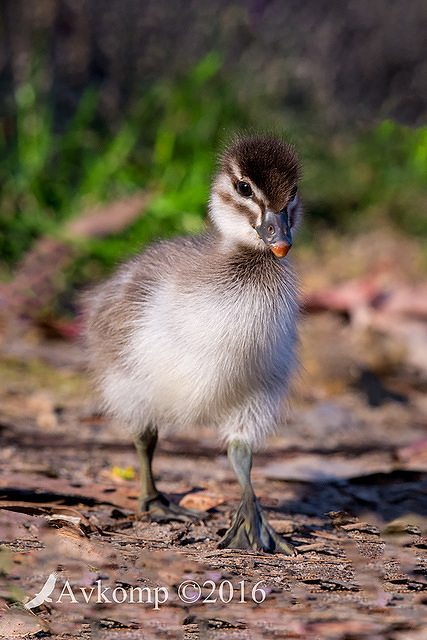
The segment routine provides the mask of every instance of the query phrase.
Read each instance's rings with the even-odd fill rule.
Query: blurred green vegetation
[[[308,169],[304,187],[304,196],[312,220],[334,227],[339,231],[355,233],[381,226],[391,226],[398,230],[427,240],[427,127],[412,129],[387,120],[369,130],[359,134],[353,132],[353,138],[339,134],[327,137],[308,135],[303,146],[303,157]]]
[[[55,132],[50,98],[42,92],[41,71],[35,68],[15,94],[16,117],[0,129],[0,269],[5,275],[39,235],[59,233],[64,220],[94,205],[146,188],[153,192],[154,196],[145,214],[127,230],[110,238],[88,242],[67,275],[74,285],[95,278],[151,239],[183,232],[194,233],[202,228],[211,175],[214,169],[215,155],[223,142],[236,131],[270,129],[287,131],[296,144],[306,169],[301,190],[310,219],[302,238],[308,243],[320,227],[334,228],[341,233],[352,233],[387,224],[407,233],[426,238],[427,128],[413,130],[386,120],[368,131],[335,132],[311,123],[308,117],[287,114],[264,106],[262,98],[250,105],[239,100],[236,78],[228,77],[217,54],[211,53],[200,61],[179,83],[161,79],[137,99],[113,132],[98,117],[98,93],[92,88],[87,89],[73,118],[62,132]]]

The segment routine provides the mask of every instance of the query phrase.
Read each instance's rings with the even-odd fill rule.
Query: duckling
[[[268,522],[251,484],[252,449],[274,429],[296,360],[295,353],[298,311],[295,276],[286,256],[292,244],[292,231],[298,227],[302,209],[297,187],[300,169],[294,149],[282,140],[270,136],[258,135],[236,138],[223,153],[212,185],[208,211],[212,229],[197,237],[181,237],[156,243],[120,267],[112,277],[89,294],[86,301],[86,336],[90,365],[101,392],[105,409],[134,433],[140,468],[140,508],[152,521],[187,520],[199,515],[172,502],[156,488],[152,470],[152,462],[159,431],[208,423],[215,426],[219,435],[228,445],[228,459],[242,490],[242,498],[229,529],[219,544],[220,548],[240,548],[294,555],[295,549],[275,531]]]

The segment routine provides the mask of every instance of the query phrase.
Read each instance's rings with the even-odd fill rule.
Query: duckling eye
[[[253,194],[250,184],[244,181],[238,181],[236,185],[236,190],[239,194],[240,195],[244,197],[249,197]]]

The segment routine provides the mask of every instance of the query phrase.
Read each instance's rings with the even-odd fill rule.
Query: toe
[[[253,508],[246,509],[247,505],[241,503],[235,515],[232,520],[232,525],[218,544],[218,548],[248,549],[261,552],[278,553],[292,556],[296,556],[296,551],[293,546],[278,534],[269,524],[259,503],[255,499]]]
[[[141,502],[140,509],[142,512],[141,516],[154,522],[162,523],[170,521],[177,521],[186,522],[203,519],[206,515],[202,512],[199,512],[184,508],[169,501],[167,497],[160,493],[158,496]]]

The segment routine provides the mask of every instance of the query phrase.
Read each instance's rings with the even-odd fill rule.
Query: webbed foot
[[[280,553],[293,556],[297,553],[294,547],[283,539],[271,526],[268,522],[263,510],[257,498],[253,494],[249,497],[243,498],[237,510],[232,519],[231,526],[219,543],[217,548],[248,549],[273,553]]]
[[[204,512],[188,509],[172,502],[162,493],[158,493],[153,496],[139,499],[139,509],[143,518],[157,523],[172,521],[177,521],[186,522],[203,519],[206,515]]]

